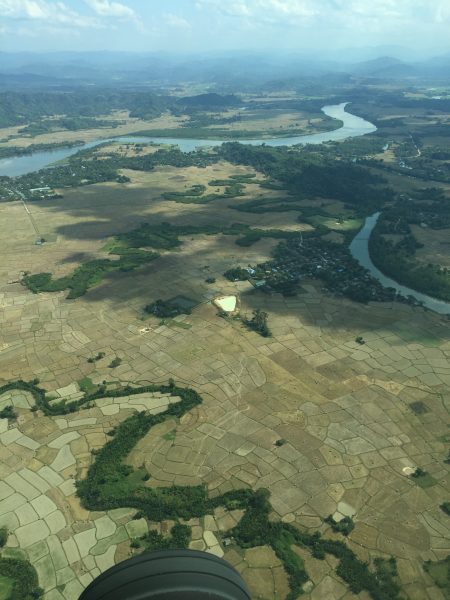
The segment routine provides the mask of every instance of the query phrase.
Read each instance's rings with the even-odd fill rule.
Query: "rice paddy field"
[[[165,192],[183,192],[196,185],[238,174],[262,174],[224,162],[203,169],[160,167],[151,172],[123,171],[131,180],[127,185],[108,183],[63,190],[63,198],[29,203],[29,210],[46,243],[35,246],[36,233],[22,202],[0,203],[0,361],[2,382],[39,378],[41,386],[56,398],[75,399],[85,389],[105,381],[137,384],[174,382],[198,390],[204,401],[180,418],[169,419],[151,429],[131,451],[126,462],[151,474],[148,487],[205,485],[211,497],[238,489],[269,489],[272,508],[271,518],[332,539],[343,539],[323,519],[352,517],[355,527],[344,541],[362,561],[396,557],[400,584],[410,599],[442,600],[447,596],[424,566],[425,562],[443,560],[450,552],[450,519],[439,507],[449,499],[449,451],[450,321],[437,314],[397,303],[358,304],[328,294],[317,281],[302,280],[300,294],[294,297],[261,293],[248,282],[231,282],[222,275],[231,266],[246,267],[269,259],[277,241],[266,237],[249,247],[240,247],[229,234],[184,236],[181,246],[134,272],[116,272],[76,300],[66,300],[64,292],[33,294],[19,283],[23,272],[49,271],[60,277],[90,259],[105,257],[113,235],[132,230],[144,222],[180,224],[243,223],[250,226],[305,231],[322,222],[333,222],[334,237],[360,224],[350,218],[339,223],[340,206],[330,207],[330,218],[318,215],[312,225],[297,219],[301,211],[258,214],[237,211],[232,207],[252,198],[281,195],[251,183],[245,185],[245,196],[202,204],[179,203],[162,198]],[[11,391],[0,396],[0,408],[12,404],[19,415],[13,425],[0,419],[0,524],[10,528],[6,554],[30,559],[49,600],[72,600],[99,572],[137,552],[131,542],[151,529],[165,535],[174,522],[132,518],[137,511],[126,508],[94,512],[81,507],[74,482],[85,477],[94,452],[106,444],[108,432],[137,410],[161,411],[171,400],[157,393],[113,402],[108,397],[79,412],[55,418],[30,410],[33,400],[27,392]],[[192,530],[191,547],[222,555],[242,573],[255,599],[284,599],[289,592],[287,575],[274,551],[266,545],[247,549],[224,543],[224,533],[239,521],[241,513],[218,508],[213,514],[187,521]],[[336,573],[335,559],[318,560],[303,548],[294,547],[310,575],[302,596],[305,600],[369,598],[367,592],[353,593]],[[248,318],[256,308],[267,312],[272,337],[264,338],[243,326],[239,319],[219,317],[214,298],[238,297],[240,314]],[[192,301],[191,312],[167,319],[143,316],[143,307],[153,301],[179,297]],[[427,473],[426,481],[410,476],[418,466]],[[7,597],[8,580],[0,579],[0,597]]]

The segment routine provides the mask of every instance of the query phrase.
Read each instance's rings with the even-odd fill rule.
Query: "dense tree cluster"
[[[5,127],[17,125],[38,120],[45,116],[63,115],[67,118],[80,117],[95,117],[109,113],[114,110],[129,109],[132,116],[144,118],[155,118],[174,104],[173,99],[163,96],[157,96],[146,91],[142,92],[119,91],[107,89],[101,90],[97,88],[93,90],[83,90],[66,92],[54,91],[9,91],[0,93],[0,126]]]
[[[416,250],[423,246],[416,240],[409,227],[410,222],[416,223],[418,219],[426,215],[420,213],[420,208],[416,208],[416,213],[412,202],[410,207],[403,209],[398,206],[384,212],[372,232],[369,242],[369,249],[371,258],[376,267],[399,283],[426,294],[450,302],[450,274],[446,268],[431,263],[427,264],[420,262],[415,259]],[[382,235],[386,232],[396,232],[404,234],[400,241],[394,242]],[[450,218],[450,212],[441,211],[446,215]],[[450,204],[442,202],[444,206]]]
[[[56,115],[65,115],[60,119],[64,128],[74,130],[89,127],[107,126],[112,121],[99,122],[98,115],[108,114],[115,110],[129,110],[130,116],[145,119],[152,119],[169,110],[175,115],[194,114],[200,111],[218,111],[238,106],[241,102],[236,96],[211,93],[176,98],[165,95],[157,95],[148,91],[139,91],[95,88],[72,91],[7,91],[0,93],[0,128],[34,122],[27,133],[41,133],[38,128],[46,128],[47,124],[41,118]]]
[[[178,523],[172,526],[169,536],[164,536],[153,530],[149,532],[139,540],[146,551],[151,551],[169,549],[182,549],[187,548],[191,539],[191,529],[189,526]]]
[[[0,418],[2,419],[15,420],[17,416],[17,415],[12,405],[9,405],[0,410]]]
[[[190,311],[174,301],[171,301],[159,299],[149,304],[144,307],[144,311],[149,314],[151,314],[159,318],[171,318],[184,313],[189,313]]]
[[[355,526],[354,522],[352,518],[348,516],[344,516],[340,521],[336,521],[331,514],[323,521],[328,524],[329,524],[334,532],[341,533],[345,536],[348,536],[353,530]]]
[[[74,270],[72,274],[55,279],[54,280],[51,273],[46,272],[24,276],[22,283],[34,293],[45,292],[53,292],[69,290],[67,297],[69,299],[75,299],[85,294],[89,288],[99,283],[109,274],[115,271],[129,272],[154,260],[159,257],[158,253],[142,250],[135,250],[124,248],[115,248],[110,254],[119,254],[119,260],[103,259],[96,259],[83,264]]]
[[[50,150],[56,150],[60,148],[76,147],[84,144],[85,143],[81,140],[70,142],[59,142],[47,143],[31,144],[25,147],[19,146],[5,146],[0,148],[0,158],[5,158],[15,156],[23,156],[32,154],[38,152]]]
[[[450,502],[446,501],[440,505],[441,510],[445,513],[450,516]]]
[[[230,281],[236,282],[237,281],[245,281],[249,279],[249,273],[248,269],[245,269],[241,267],[233,267],[224,272],[224,276]]]
[[[270,330],[267,323],[269,314],[259,309],[253,310],[253,315],[251,319],[244,319],[243,321],[248,328],[258,333],[264,337],[268,337],[271,335]]]
[[[7,579],[11,580],[12,584],[12,590],[7,600],[36,600],[42,597],[44,592],[39,586],[38,577],[36,571],[32,565],[27,561],[19,559],[7,558],[0,556],[0,576]]]
[[[206,187],[202,185],[195,185],[184,192],[167,192],[163,194],[163,197],[168,200],[173,200],[177,202],[186,203],[205,204],[213,201],[236,198],[245,195],[243,189],[244,187],[242,183],[232,178],[229,180],[217,180],[209,182],[208,186],[226,186],[223,193],[217,193],[205,194]]]
[[[231,142],[223,144],[217,151],[222,158],[234,164],[241,164],[248,165],[283,184],[286,189],[298,198],[316,197],[333,198],[344,202],[357,208],[364,214],[372,212],[394,197],[394,193],[387,187],[379,187],[385,180],[366,169],[350,162],[337,161],[326,157],[318,153],[311,153],[304,150],[245,145]]]
[[[5,527],[1,527],[0,530],[0,548],[4,547],[7,541],[8,537],[8,529]]]
[[[186,96],[181,98],[177,101],[179,106],[184,110],[188,108],[206,110],[215,110],[240,106],[242,102],[237,96],[231,94],[229,95],[222,95],[212,92],[191,96]]]
[[[32,137],[60,130],[76,131],[80,130],[98,128],[115,128],[124,123],[125,121],[100,119],[93,117],[88,117],[74,116],[72,117],[67,117],[47,119],[43,119],[32,123],[20,129],[21,135],[27,135]]]

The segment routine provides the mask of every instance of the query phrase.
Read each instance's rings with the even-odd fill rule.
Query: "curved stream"
[[[355,137],[374,132],[377,128],[371,123],[346,111],[345,108],[348,103],[343,103],[336,105],[323,106],[322,110],[326,115],[342,121],[343,125],[336,130],[301,136],[261,139],[215,140],[168,138],[162,138],[147,136],[124,136],[94,140],[85,144],[74,147],[36,152],[29,155],[10,157],[0,160],[0,176],[7,176],[12,177],[34,172],[75,154],[82,150],[94,147],[105,142],[116,140],[131,143],[153,143],[177,145],[184,152],[190,152],[199,147],[217,146],[229,141],[238,141],[245,144],[256,145],[264,144],[270,146],[290,146],[300,144],[318,144],[328,141],[336,141],[351,137]]]
[[[377,212],[366,218],[364,226],[355,237],[350,246],[350,251],[353,257],[364,267],[385,287],[393,288],[404,297],[411,296],[431,310],[440,314],[450,314],[450,303],[436,299],[427,295],[402,285],[384,275],[372,262],[370,257],[368,244],[371,233],[376,224],[381,213]]]
[[[177,145],[183,152],[190,152],[200,147],[217,146],[232,140],[219,140],[164,138],[145,136],[122,136],[110,138],[100,139],[75,147],[37,152],[30,155],[11,157],[0,160],[0,176],[8,176],[12,177],[22,175],[36,171],[75,154],[81,150],[91,148],[108,141],[118,140],[127,143],[153,143]],[[376,131],[376,126],[369,122],[345,110],[348,102],[335,105],[328,105],[321,108],[325,115],[342,121],[343,125],[336,130],[301,136],[246,140],[244,139],[234,140],[245,144],[256,145],[263,144],[274,147],[324,143],[328,141],[337,141],[352,137],[357,137]],[[353,257],[373,275],[383,286],[393,288],[403,296],[412,296],[428,308],[441,314],[450,314],[450,304],[436,299],[401,285],[386,276],[373,265],[369,255],[368,240],[380,214],[376,213],[366,219],[364,226],[354,239],[350,247]]]

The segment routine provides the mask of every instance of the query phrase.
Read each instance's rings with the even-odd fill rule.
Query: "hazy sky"
[[[428,50],[450,50],[450,0],[120,0],[0,0],[0,49],[8,51],[31,50],[118,50],[149,51],[162,50],[178,52],[232,49],[279,49],[315,50],[324,46],[328,48],[375,45],[403,45]]]

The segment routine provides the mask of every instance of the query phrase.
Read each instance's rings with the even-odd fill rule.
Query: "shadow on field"
[[[88,252],[74,252],[59,261],[62,264],[73,264],[76,266],[80,264],[94,259],[96,257],[92,253]]]
[[[179,294],[205,301],[208,297],[233,290],[233,285],[223,277],[224,271],[238,264],[244,266],[269,259],[267,247],[270,242],[265,238],[248,249],[236,245],[234,236],[212,235],[186,236],[178,251],[168,252],[148,265],[128,273],[116,272],[106,276],[100,284],[90,290],[83,297],[83,301],[92,303],[106,301],[114,308],[123,308],[124,302],[139,311],[145,305],[159,298],[166,299]],[[230,200],[223,200],[205,205],[183,204],[157,199],[142,202],[142,190],[139,190],[138,203],[128,202],[112,205],[102,196],[102,186],[96,186],[96,190],[83,191],[82,201],[76,201],[77,195],[68,202],[64,199],[57,201],[42,201],[36,206],[51,212],[65,213],[80,221],[58,226],[55,233],[71,240],[105,241],[108,237],[134,229],[145,222],[156,224],[166,221],[175,226],[216,224],[225,225],[243,222],[258,227],[258,216],[229,209]],[[303,325],[319,326],[323,329],[348,329],[351,337],[355,331],[378,330],[393,326],[398,322],[408,322],[413,320],[418,329],[417,341],[429,338],[429,344],[434,345],[436,339],[449,339],[450,323],[434,313],[400,304],[372,304],[367,306],[342,298],[334,298],[325,291],[319,281],[309,282],[318,292],[308,291],[292,299],[276,294],[269,295],[259,291],[242,293],[242,302],[250,315],[253,308],[260,308],[281,319],[297,316]],[[92,255],[81,250],[62,259],[61,263],[76,265],[92,259]],[[286,223],[296,222],[296,213],[286,213]],[[204,281],[208,277],[216,278],[216,283],[211,285]],[[261,260],[256,260],[257,255],[262,256]],[[143,206],[148,212],[143,214]]]

